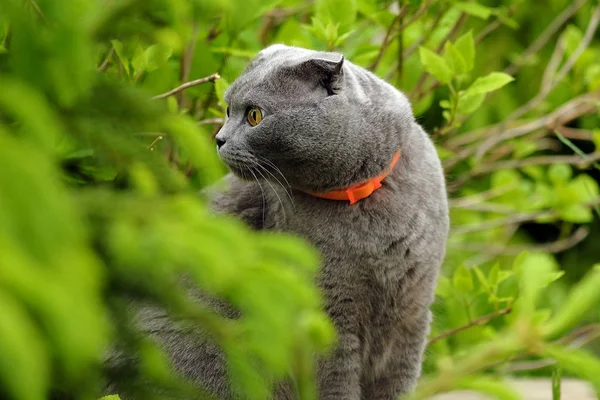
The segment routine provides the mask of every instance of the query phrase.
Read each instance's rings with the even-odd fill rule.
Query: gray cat
[[[315,51],[275,44],[263,50],[226,92],[225,99],[229,105],[227,121],[216,137],[219,155],[234,173],[227,176],[228,189],[214,195],[213,206],[216,211],[236,215],[257,230],[265,229],[292,233],[307,239],[320,251],[322,262],[318,283],[323,292],[326,310],[335,325],[338,335],[338,345],[330,355],[318,361],[317,375],[320,400],[391,400],[413,389],[420,374],[422,357],[431,319],[430,307],[439,270],[444,254],[449,225],[447,198],[442,168],[431,140],[416,122],[407,98],[393,87],[366,70],[346,61],[341,54]],[[176,366],[184,375],[205,386],[219,398],[231,399],[221,355],[214,347],[199,344],[191,337],[173,333],[168,325],[155,322],[151,326],[169,350]],[[345,190],[389,173],[384,179],[366,184],[367,188]],[[277,399],[291,398],[289,391],[280,390]],[[322,198],[334,196],[347,200]]]

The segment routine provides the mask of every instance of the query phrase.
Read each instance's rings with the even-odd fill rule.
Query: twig
[[[474,41],[476,45],[480,44],[487,36],[497,29],[502,25],[501,21],[497,18],[494,22],[486,26],[486,28],[481,31],[477,36]]]
[[[217,125],[225,123],[223,118],[210,118],[212,119],[207,119],[199,121],[198,124],[198,125],[202,125],[215,124]]]
[[[408,49],[404,51],[402,55],[402,59],[405,60],[422,44],[428,41],[439,24],[444,13],[439,12],[441,13],[437,13],[435,20],[427,30],[426,29],[427,33],[414,42]],[[398,62],[393,64],[393,65],[390,71],[386,74],[385,79],[389,81],[398,68]]]
[[[581,6],[587,2],[587,0],[576,0],[552,21],[542,33],[523,53],[519,58],[516,63],[506,68],[504,72],[510,75],[514,75],[525,63],[531,56],[541,50],[550,39],[563,25],[563,24],[575,14]]]
[[[532,157],[520,160],[508,160],[480,166],[481,167],[476,167],[470,177],[476,176],[504,169],[512,169],[535,165],[549,165],[559,163],[581,165],[585,165],[600,160],[600,151],[588,154],[586,160],[579,155],[556,155]]]
[[[499,187],[493,188],[483,192],[478,193],[474,195],[468,196],[463,197],[458,199],[450,200],[450,208],[467,208],[473,205],[482,203],[483,202],[505,194],[517,188],[519,186],[516,184],[507,184]]]
[[[495,219],[480,223],[461,225],[454,227],[451,231],[452,235],[457,235],[478,232],[496,228],[503,227],[530,221],[534,221],[540,218],[553,216],[555,212],[548,210],[547,210],[530,213],[519,214],[505,218]]]
[[[183,82],[187,82],[189,79],[190,72],[196,45],[199,33],[199,25],[196,23],[193,28],[192,37],[189,44],[185,50],[182,55],[182,59],[180,65],[180,80]],[[178,93],[178,103],[181,107],[185,106],[184,103],[185,100],[183,91]]]
[[[111,47],[105,58],[99,67],[97,67],[97,71],[101,72],[105,71],[108,67],[114,53],[114,47]]]
[[[148,149],[152,151],[157,143],[164,138],[161,134],[160,136],[156,137],[153,141],[148,147]]]
[[[593,131],[590,130],[573,128],[563,126],[555,127],[555,130],[565,137],[570,139],[577,140],[589,141],[593,140]]]
[[[543,75],[542,80],[541,90],[546,91],[552,84],[553,79],[564,56],[566,48],[565,41],[561,38],[557,43]]]
[[[427,79],[428,74],[425,71],[421,76],[419,80],[416,85],[411,92],[408,97],[415,101],[422,98],[430,93],[442,84],[436,80],[429,88],[423,91],[423,86]],[[462,13],[460,17],[450,32],[439,45],[435,52],[439,54],[442,52],[447,41],[452,40],[455,36],[460,30],[466,21],[468,17],[467,13]]]
[[[600,324],[592,324],[581,328],[558,340],[552,344],[557,344],[568,345],[569,348],[579,348],[588,343],[600,337]],[[555,364],[555,360],[546,359],[531,361],[514,362],[530,356],[530,354],[524,354],[509,360],[513,363],[500,370],[505,373],[524,371],[529,371],[544,368]],[[483,369],[489,369],[506,363],[508,361],[501,361],[487,366]]]
[[[408,5],[404,5],[399,11],[399,12],[391,23],[386,32],[386,34],[376,58],[369,67],[370,70],[374,71],[377,67],[381,61],[385,52],[392,41],[392,35],[393,29],[397,23],[401,22],[401,21],[405,14],[408,9]]]
[[[501,19],[497,18],[494,22],[490,24],[484,29],[479,33],[475,39],[475,43],[476,45],[480,43],[490,34],[497,29],[502,25],[502,23]],[[509,6],[507,12],[508,15],[513,14],[516,8],[517,8],[517,4],[512,4],[514,5]]]
[[[583,226],[578,229],[569,237],[551,242],[537,245],[498,245],[487,243],[463,243],[454,247],[464,251],[480,253],[485,253],[485,255],[495,257],[499,255],[517,255],[524,251],[538,251],[550,253],[559,253],[569,249],[582,242],[589,234],[589,229]]]
[[[582,95],[571,100],[556,110],[551,113],[526,124],[505,131],[500,133],[505,127],[507,123],[503,123],[490,127],[478,132],[478,134],[487,138],[476,150],[467,155],[467,157],[474,153],[478,159],[490,149],[502,141],[515,138],[524,135],[542,127],[546,127],[549,131],[553,130],[556,126],[561,126],[570,121],[580,116],[591,112],[597,108],[596,103],[600,98],[600,90]],[[456,140],[452,145],[458,145],[459,140]]]
[[[168,92],[158,95],[153,97],[153,99],[163,99],[169,97],[178,93],[188,88],[209,82],[214,82],[215,80],[220,78],[220,74],[216,73],[206,77],[185,83],[180,86],[173,89]]]
[[[508,314],[512,311],[512,307],[507,307],[509,308],[502,309],[495,312],[478,318],[474,320],[463,326],[456,328],[450,330],[442,333],[428,340],[428,346],[436,342],[445,338],[456,334],[471,328],[477,326],[483,325],[494,319]]]
[[[523,106],[512,113],[507,119],[512,120],[517,119],[524,115],[539,105],[547,96],[557,84],[561,82],[570,71],[585,49],[589,46],[600,21],[600,5],[598,5],[590,19],[587,29],[581,42],[557,74],[550,84],[543,86],[540,92],[536,96]]]

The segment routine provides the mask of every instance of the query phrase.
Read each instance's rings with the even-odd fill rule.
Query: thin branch
[[[552,85],[553,79],[557,72],[566,50],[565,40],[561,38],[557,43],[549,61],[543,75],[542,79],[541,92],[546,91]]]
[[[483,212],[499,214],[504,214],[506,215],[515,213],[515,208],[501,204],[480,202],[482,203],[471,204],[466,206],[458,207],[452,207],[454,208],[458,208],[471,211]]]
[[[475,326],[479,326],[487,324],[490,321],[494,319],[508,314],[512,311],[512,307],[507,307],[509,308],[502,309],[495,312],[478,318],[474,320],[463,326],[449,330],[429,339],[428,346],[438,341],[461,332],[471,328]]]
[[[167,92],[153,97],[153,99],[163,99],[169,97],[178,93],[188,88],[209,82],[214,82],[215,80],[220,78],[220,74],[216,73],[209,76],[182,84],[182,85]]]
[[[600,151],[588,154],[586,159],[584,159],[579,155],[554,155],[533,157],[520,160],[508,160],[480,166],[474,169],[471,177],[489,173],[504,169],[509,169],[522,168],[527,166],[540,165],[549,165],[559,163],[561,163],[584,166],[595,161],[600,160]]]
[[[381,61],[384,55],[386,50],[393,40],[392,35],[395,25],[401,21],[408,9],[408,5],[404,5],[399,11],[399,12],[394,19],[388,28],[387,31],[376,58],[369,67],[370,70],[373,71],[375,70]]]
[[[105,71],[108,67],[114,53],[114,47],[111,47],[105,58],[99,67],[97,67],[97,71],[101,72]]]
[[[494,22],[486,26],[486,28],[481,31],[477,36],[475,39],[475,44],[477,45],[483,41],[487,36],[497,29],[502,25],[502,22],[498,17]],[[509,15],[513,13],[517,7],[517,4],[513,4],[508,8],[507,12]]]
[[[550,210],[541,211],[532,213],[517,214],[509,217],[490,220],[482,223],[478,223],[455,226],[451,231],[452,235],[456,235],[479,232],[491,229],[513,225],[536,220],[543,217],[550,217],[554,215],[554,212]]]
[[[557,126],[561,126],[570,121],[580,116],[596,110],[597,106],[595,103],[600,100],[600,90],[582,95],[571,100],[556,110],[531,122],[525,124],[514,128],[502,131],[507,126],[505,122],[485,129],[478,132],[477,134],[488,138],[477,148],[469,150],[467,157],[474,153],[479,160],[490,148],[492,148],[502,141],[522,136],[540,128],[544,127],[551,131]],[[459,145],[458,140],[453,145]]]
[[[462,243],[453,247],[465,251],[479,253],[494,257],[501,255],[509,256],[521,254],[524,251],[538,251],[556,254],[572,248],[587,238],[590,232],[588,228],[582,226],[574,232],[571,236],[548,243],[536,245],[499,245],[487,243]]]
[[[199,26],[196,22],[193,28],[192,37],[189,44],[182,54],[182,58],[180,66],[180,82],[187,82],[189,79],[190,72],[197,41],[199,34]],[[180,107],[185,106],[184,103],[185,100],[183,91],[178,93],[178,103]]]
[[[523,53],[519,58],[516,63],[506,68],[504,72],[510,75],[514,75],[528,60],[532,55],[538,53],[552,37],[564,24],[568,20],[577,12],[579,8],[587,2],[587,0],[576,0],[552,21],[542,33]]]
[[[427,89],[423,91],[423,87],[427,80],[428,73],[424,71],[419,80],[415,86],[411,91],[408,97],[411,99],[417,100],[422,98],[430,93],[442,84],[437,80]],[[447,41],[452,40],[460,30],[466,21],[468,17],[467,13],[462,13],[460,17],[450,32],[439,45],[435,52],[439,54],[442,52]]]
[[[522,371],[529,371],[543,368],[556,364],[555,360],[545,359],[532,361],[514,362],[517,361],[522,360],[531,355],[532,354],[522,354],[507,361],[504,360],[490,364],[483,368],[485,370],[499,366],[508,362],[512,363],[501,369],[502,373],[506,373]],[[600,337],[600,324],[594,324],[585,326],[554,342],[552,344],[566,345],[570,348],[579,348],[592,341]]]
[[[598,5],[590,19],[587,29],[581,42],[557,74],[550,84],[543,86],[541,90],[536,96],[523,106],[511,114],[507,119],[512,120],[517,119],[524,115],[539,105],[556,86],[557,84],[561,82],[570,71],[576,62],[591,42],[597,29],[600,19],[600,5]]]
[[[573,128],[562,126],[554,128],[555,130],[565,137],[575,140],[589,141],[593,140],[594,132],[590,130]]]
[[[436,17],[432,24],[426,31],[426,35],[420,37],[406,50],[402,54],[402,59],[405,60],[422,44],[427,42],[435,31],[441,20],[444,14],[445,13],[437,13]],[[398,62],[395,62],[392,67],[385,77],[386,80],[390,80],[398,68]]]
[[[207,119],[199,121],[198,124],[199,125],[206,125],[211,124],[217,125],[225,123],[223,118],[210,118],[212,119]]]
[[[499,187],[493,188],[486,191],[456,199],[451,199],[449,203],[451,208],[467,208],[472,205],[479,204],[483,202],[500,196],[510,192],[519,186],[515,184],[507,184]]]

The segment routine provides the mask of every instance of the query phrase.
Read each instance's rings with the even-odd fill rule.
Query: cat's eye
[[[230,115],[230,110],[229,106],[227,106],[226,110],[226,114],[228,118]]]
[[[259,124],[262,120],[263,119],[263,115],[262,111],[259,107],[253,106],[248,108],[247,115],[247,119],[249,123],[251,126],[255,126]]]

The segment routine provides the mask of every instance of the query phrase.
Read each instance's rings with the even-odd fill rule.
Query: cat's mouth
[[[220,154],[221,160],[226,164],[233,174],[245,180],[252,180],[256,179],[256,172],[251,167],[248,163],[241,160],[236,157],[230,156],[231,155]]]

